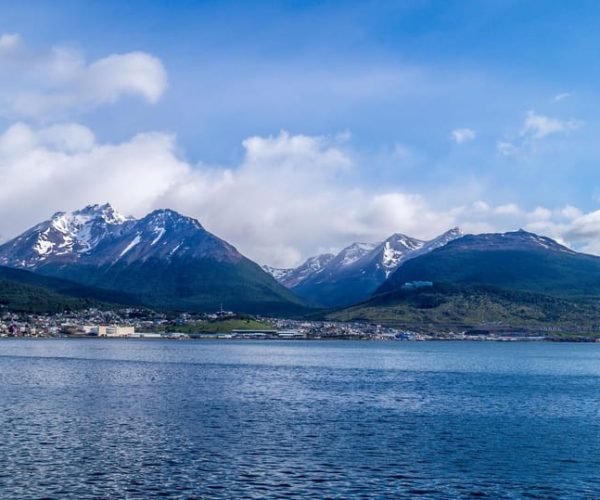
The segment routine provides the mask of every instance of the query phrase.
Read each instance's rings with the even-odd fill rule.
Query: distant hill
[[[15,283],[45,290],[52,293],[63,296],[80,299],[86,299],[93,302],[101,302],[118,304],[137,305],[142,305],[135,297],[116,291],[109,291],[95,288],[64,279],[46,276],[25,270],[12,268],[4,266],[0,266],[0,281]]]
[[[376,295],[399,290],[404,283],[421,280],[443,283],[489,285],[501,288],[562,297],[578,298],[600,297],[600,258],[575,252],[550,239],[521,230],[515,232],[464,236],[428,254],[420,256],[406,262],[377,290]]]
[[[16,238],[0,246],[0,265],[33,271],[37,274],[65,279],[103,292],[109,297],[119,297],[134,304],[142,304],[150,307],[199,311],[212,311],[222,306],[236,311],[266,314],[300,313],[306,310],[304,302],[280,284],[259,266],[239,253],[233,246],[205,230],[198,221],[171,210],[157,210],[140,219],[122,216],[108,204],[89,206],[71,213],[59,212]]]
[[[34,313],[59,313],[67,310],[72,311],[101,306],[102,304],[95,300],[91,299],[68,297],[68,296],[55,293],[43,288],[11,281],[6,281],[0,278],[0,312],[4,311]]]
[[[361,321],[384,324],[426,332],[437,331],[461,331],[482,325],[505,325],[548,329],[552,331],[556,329],[567,332],[585,328],[596,333],[600,329],[600,317],[597,312],[600,305],[598,300],[570,299],[514,290],[510,290],[484,285],[455,285],[442,283],[418,289],[402,289],[377,296],[368,301],[343,309],[326,313],[323,317],[328,320],[345,321]]]

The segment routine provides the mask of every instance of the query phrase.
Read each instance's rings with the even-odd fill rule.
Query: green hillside
[[[303,314],[309,310],[303,301],[278,283],[255,263],[244,258],[237,262],[219,262],[212,259],[175,259],[168,261],[157,259],[150,259],[125,265],[121,264],[100,267],[75,265],[65,268],[43,267],[42,272],[50,274],[59,273],[67,278],[82,282],[96,290],[101,289],[107,294],[119,292],[132,298],[137,302],[153,308],[206,312],[215,311],[221,307],[238,312],[257,314],[296,315]]]
[[[46,276],[28,271],[2,266],[0,266],[0,280],[6,282],[18,283],[49,291],[59,295],[92,301],[98,301],[131,305],[138,305],[139,301],[132,296],[121,292],[109,291],[80,284],[64,279]]]
[[[432,287],[413,290],[401,290],[378,296],[366,302],[342,310],[326,313],[326,319],[341,321],[363,321],[388,324],[418,330],[438,330],[455,331],[488,323],[528,327],[551,327],[569,331],[584,328],[590,331],[598,331],[600,327],[600,302],[595,300],[572,300],[540,294],[504,289],[481,285],[457,285],[438,283]]]
[[[67,310],[71,311],[100,306],[98,302],[91,299],[68,297],[39,287],[0,279],[0,311],[24,312],[33,313],[57,313]]]

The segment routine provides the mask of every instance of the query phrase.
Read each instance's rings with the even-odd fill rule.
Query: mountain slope
[[[108,204],[103,205],[91,205],[71,213],[61,212],[56,213],[48,220],[36,225],[16,238],[0,246],[0,265],[25,268],[36,269],[48,262],[76,262],[84,255],[94,250],[99,243],[126,230],[134,221],[121,215]]]
[[[67,310],[79,310],[91,307],[98,307],[103,304],[92,299],[68,297],[69,296],[58,294],[43,288],[12,281],[7,281],[0,279],[0,312],[4,311],[34,313],[58,313]]]
[[[462,234],[457,227],[430,241],[423,241],[400,234],[394,234],[384,241],[377,244],[356,243],[344,249],[317,272],[310,274],[291,288],[297,295],[314,303],[328,307],[338,307],[366,300],[395,270],[408,260],[416,256],[425,254],[444,245]]]
[[[273,276],[278,282],[287,288],[292,288],[300,284],[314,274],[319,272],[336,257],[332,254],[323,254],[317,256],[311,257],[298,267],[294,268],[275,268],[268,266],[263,266],[263,269]]]
[[[571,299],[515,290],[510,290],[484,285],[459,284],[459,285],[440,283],[432,286],[414,289],[401,289],[378,295],[368,301],[343,309],[326,313],[324,319],[335,321],[363,321],[385,324],[426,333],[437,332],[460,332],[468,329],[487,325],[492,328],[505,327],[538,329],[543,332],[560,330],[565,332],[596,331],[598,322],[598,300]]]
[[[44,276],[28,271],[0,266],[0,310],[41,313],[43,312],[54,313],[66,310],[76,310],[91,307],[99,307],[109,302],[132,303],[133,299],[124,295],[95,289],[66,280]]]
[[[126,294],[136,302],[153,307],[209,311],[222,306],[244,312],[263,313],[297,312],[304,309],[303,303],[291,292],[279,284],[256,264],[239,253],[234,247],[205,230],[198,221],[169,210],[157,210],[138,220],[121,216],[109,205],[92,205],[76,212],[55,214],[50,220],[37,225],[20,236],[0,247],[0,263],[13,267],[29,269],[44,275],[63,278],[96,288]]]
[[[600,258],[575,252],[550,239],[521,230],[502,234],[469,235],[454,241],[428,254],[417,257],[405,263],[378,289],[376,293],[385,293],[399,290],[404,283],[415,281],[431,281],[435,283],[444,282],[448,283],[489,285],[502,288],[563,297],[581,297],[600,296]]]
[[[37,289],[43,289],[58,295],[81,299],[87,299],[91,301],[99,301],[122,304],[137,305],[141,304],[134,297],[122,292],[109,291],[91,287],[65,279],[47,276],[26,270],[0,266],[0,281],[4,282],[17,283],[21,285],[33,287]]]

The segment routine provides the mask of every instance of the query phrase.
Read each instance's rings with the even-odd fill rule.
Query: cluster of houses
[[[494,324],[481,326],[469,330],[463,328],[456,331],[416,332],[397,327],[359,322],[352,323],[321,321],[310,321],[270,318],[258,318],[263,325],[260,329],[236,329],[229,331],[212,332],[206,328],[206,323],[216,322],[236,316],[233,312],[221,310],[213,314],[193,313],[166,314],[144,309],[125,309],[109,310],[90,309],[83,311],[46,315],[8,312],[0,313],[0,337],[89,337],[124,338],[165,338],[274,339],[288,340],[301,339],[343,339],[366,340],[513,340],[544,340],[563,339],[550,329],[511,328]],[[201,332],[195,332],[194,326],[204,324]],[[420,282],[413,286],[423,286]]]

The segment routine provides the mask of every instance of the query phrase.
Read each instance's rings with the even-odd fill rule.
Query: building
[[[91,330],[87,332],[92,335],[96,335],[100,337],[126,337],[135,334],[135,328],[131,326],[105,325],[100,325],[92,327],[91,326]]]

